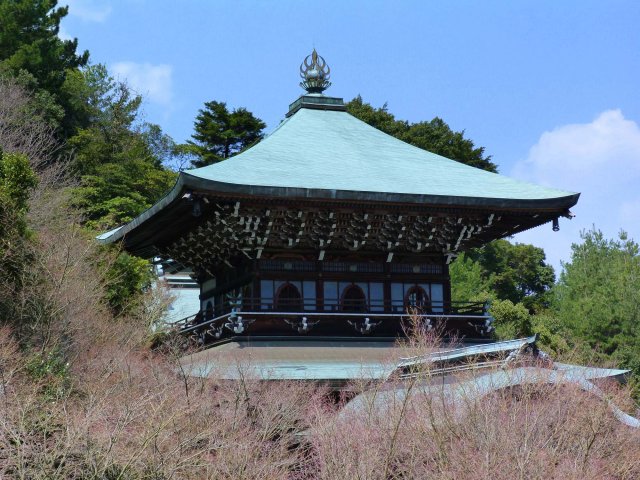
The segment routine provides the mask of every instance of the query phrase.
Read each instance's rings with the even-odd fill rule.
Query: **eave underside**
[[[319,261],[328,256],[352,255],[356,252],[362,255],[378,256],[389,261],[406,256],[452,256],[495,239],[503,238],[540,225],[569,212],[567,207],[510,208],[490,207],[475,208],[467,206],[293,198],[261,197],[192,190],[180,195],[128,233],[124,239],[124,247],[132,253],[145,257],[160,256],[173,258],[186,266],[212,273],[219,267],[233,266],[234,259],[257,259],[267,252],[316,252]]]

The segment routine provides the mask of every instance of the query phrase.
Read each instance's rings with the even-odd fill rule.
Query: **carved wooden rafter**
[[[389,262],[395,253],[435,253],[454,256],[468,247],[480,244],[479,236],[491,230],[493,235],[502,233],[505,228],[498,213],[474,213],[464,214],[439,212],[428,215],[413,215],[345,210],[330,210],[277,207],[261,207],[254,204],[243,205],[239,202],[218,204],[197,227],[169,245],[157,249],[165,254],[185,264],[208,269],[224,264],[231,266],[230,260],[240,255],[251,259],[260,258],[263,249],[296,249],[315,250],[319,252],[318,260],[323,260],[325,251],[340,252],[358,251],[387,253]]]

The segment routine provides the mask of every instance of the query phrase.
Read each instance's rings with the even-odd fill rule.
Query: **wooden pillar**
[[[444,279],[443,286],[443,300],[446,305],[450,305],[451,301],[451,282],[449,272],[449,265],[443,262],[443,275]]]
[[[392,283],[391,274],[390,263],[384,263],[383,265],[385,277],[383,285],[384,309],[385,313],[392,313],[391,294],[391,281]]]
[[[325,310],[324,302],[324,284],[322,272],[322,267],[323,263],[320,261],[316,261],[316,296],[316,310],[320,312]]]

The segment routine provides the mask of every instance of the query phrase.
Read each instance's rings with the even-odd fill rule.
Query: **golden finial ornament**
[[[300,75],[303,80],[300,84],[302,88],[306,89],[308,93],[321,93],[331,85],[330,79],[330,69],[323,57],[318,54],[314,47],[312,54],[308,55],[300,66]]]

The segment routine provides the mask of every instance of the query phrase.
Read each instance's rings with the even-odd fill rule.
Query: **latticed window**
[[[425,290],[421,287],[416,285],[410,288],[407,293],[405,301],[407,307],[416,309],[420,311],[423,311],[429,308],[430,301],[428,295]]]
[[[443,271],[442,265],[436,264],[399,264],[391,264],[390,268],[392,273],[415,274],[423,274],[441,275]]]
[[[302,299],[301,294],[297,287],[290,283],[285,283],[279,290],[276,295],[275,310],[283,312],[294,312],[302,310]]]
[[[343,294],[342,301],[342,310],[346,312],[366,312],[366,299],[365,295],[363,291],[358,285],[352,284],[346,288]]]

